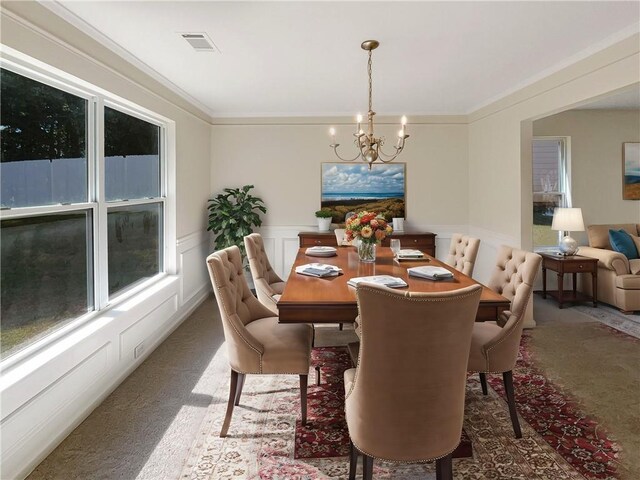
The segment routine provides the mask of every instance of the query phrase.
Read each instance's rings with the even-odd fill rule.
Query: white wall
[[[268,209],[262,232],[267,236],[266,241],[274,242],[274,267],[282,275],[287,275],[293,248],[298,248],[297,232],[316,229],[314,212],[320,208],[321,194],[321,163],[338,161],[330,147],[329,126],[335,125],[343,156],[354,156],[351,118],[289,118],[285,119],[267,119],[217,120],[212,129],[212,184],[214,192],[247,184],[255,184],[255,194],[262,197]],[[432,117],[412,118],[407,128],[410,135],[404,151],[397,160],[407,163],[406,228],[437,233],[437,255],[445,255],[452,232],[465,231],[468,220],[468,193],[467,141],[468,133],[465,117]],[[397,132],[397,124],[388,124],[398,120],[381,118],[376,124],[376,133],[392,140]]]
[[[97,318],[78,328],[69,335],[32,355],[19,364],[8,367],[5,361],[0,381],[2,460],[0,477],[4,479],[23,478],[98,405],[185,317],[211,291],[203,259],[209,251],[209,237],[206,233],[206,202],[210,192],[211,125],[206,115],[90,38],[55,16],[35,2],[3,2],[1,20],[1,41],[5,45],[161,115],[174,122],[176,133],[175,183],[169,186],[170,193],[177,197],[176,218],[166,227],[175,230],[176,244],[166,246],[176,258],[176,272]],[[144,344],[145,354],[134,359],[134,347]]]
[[[640,201],[622,199],[622,143],[627,142],[640,142],[640,110],[572,110],[537,120],[533,124],[533,135],[538,136],[571,136],[571,178],[573,206],[582,208],[585,226],[592,224],[627,223],[637,223],[640,219]],[[572,232],[572,236],[578,240],[580,244],[588,244],[585,232]]]

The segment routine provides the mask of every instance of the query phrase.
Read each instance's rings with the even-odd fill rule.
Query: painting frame
[[[622,192],[623,200],[640,200],[640,142],[624,142],[622,145]]]
[[[321,209],[330,210],[334,213],[333,223],[344,224],[346,213],[366,210],[384,214],[388,221],[395,217],[406,218],[407,174],[407,168],[405,162],[381,163],[374,163],[369,170],[369,164],[362,162],[358,163],[338,162],[321,162],[321,178],[320,199]],[[371,177],[375,177],[376,181],[371,181]]]

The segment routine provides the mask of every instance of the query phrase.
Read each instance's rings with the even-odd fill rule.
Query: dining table
[[[379,275],[388,275],[401,278],[409,285],[399,291],[426,292],[448,292],[476,284],[483,286],[478,310],[476,316],[476,321],[485,321],[496,320],[501,312],[510,309],[510,300],[501,295],[452,267],[427,254],[422,259],[398,261],[389,247],[377,247],[376,260],[372,263],[360,261],[356,248],[351,246],[336,247],[336,256],[320,257],[308,256],[304,247],[299,249],[283,292],[277,304],[280,323],[353,323],[358,315],[356,293],[356,289],[346,283],[352,278]],[[329,277],[315,277],[296,273],[296,267],[312,263],[332,264],[343,270],[341,275]],[[442,267],[452,272],[453,276],[448,279],[433,280],[409,276],[407,268],[425,265]]]

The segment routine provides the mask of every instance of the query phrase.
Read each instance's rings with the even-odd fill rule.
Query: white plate
[[[337,251],[328,252],[310,251],[308,250],[304,253],[308,256],[323,257],[328,257],[337,256]]]

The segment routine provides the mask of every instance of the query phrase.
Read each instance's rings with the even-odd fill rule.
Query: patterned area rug
[[[454,459],[454,476],[466,479],[617,479],[616,461],[619,448],[593,420],[565,395],[547,381],[535,367],[527,348],[528,337],[524,336],[514,378],[522,422],[523,439],[515,440],[506,404],[497,391],[502,392],[500,377],[489,376],[489,395],[483,397],[476,375],[468,380],[464,427],[473,444],[473,458]],[[296,440],[296,420],[299,415],[298,378],[291,376],[248,376],[240,406],[235,409],[228,437],[224,439],[218,437],[226,406],[226,399],[220,398],[210,407],[182,473],[183,479],[346,479],[348,474],[348,458],[343,456],[320,458],[300,458],[302,443],[317,443],[322,445],[318,454],[347,455],[342,446],[346,441],[343,428],[329,424],[324,436],[311,439],[300,436]],[[375,462],[373,475],[378,479],[435,479],[434,464],[397,465],[385,462]],[[340,408],[334,395],[316,399],[322,408],[333,409]],[[329,348],[336,358],[340,358],[339,348]]]
[[[636,338],[640,339],[640,315],[634,314],[624,314],[612,307],[600,303],[598,307],[595,308],[584,305],[575,306],[574,308],[606,325]]]

